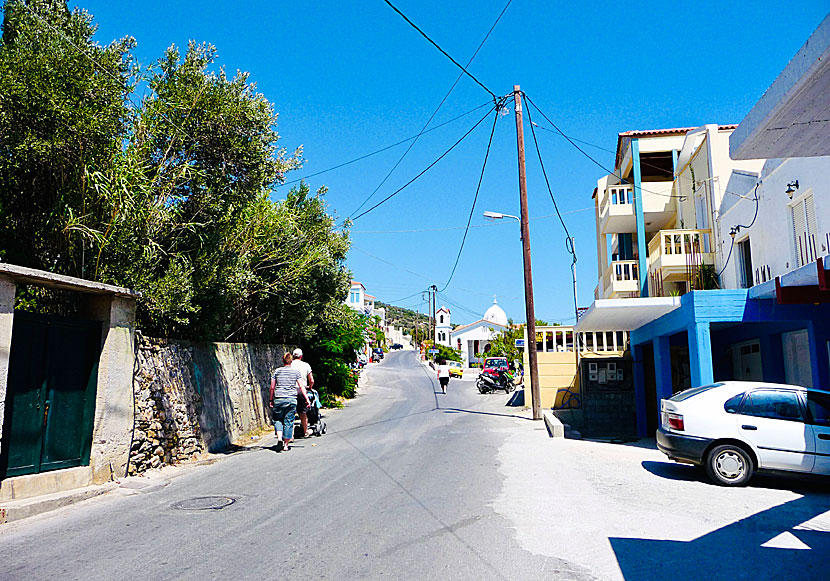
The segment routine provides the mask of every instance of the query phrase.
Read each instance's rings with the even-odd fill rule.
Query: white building
[[[364,313],[364,304],[366,292],[364,285],[357,281],[351,281],[351,286],[348,297],[345,304],[357,312]]]
[[[443,306],[435,313],[435,334],[434,339],[435,343],[451,347],[451,337],[452,331],[450,323],[450,311],[447,307]]]
[[[451,332],[451,346],[460,350],[464,364],[468,366],[481,361],[477,354],[483,354],[488,352],[490,347],[490,341],[500,332],[508,328],[508,317],[494,299],[494,303],[485,313],[483,318],[470,324],[457,327]]]

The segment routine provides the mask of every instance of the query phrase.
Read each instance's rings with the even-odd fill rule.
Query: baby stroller
[[[310,403],[310,405],[306,413],[307,415],[309,432],[318,437],[325,433],[327,429],[325,421],[322,419],[322,415],[320,412],[319,394],[312,388],[308,388],[307,393]]]

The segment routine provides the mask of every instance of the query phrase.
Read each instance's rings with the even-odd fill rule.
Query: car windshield
[[[506,360],[493,359],[486,361],[485,366],[489,368],[502,369],[508,369],[508,364]]]
[[[716,384],[711,384],[692,388],[682,391],[672,396],[668,401],[680,402],[684,401],[694,396],[707,391],[713,388],[724,385],[720,383],[714,383]]]

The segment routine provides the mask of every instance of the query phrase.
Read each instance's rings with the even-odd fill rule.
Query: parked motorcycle
[[[515,388],[514,378],[510,372],[506,370],[500,370],[498,373],[498,379],[494,378],[487,374],[481,373],[476,381],[476,385],[481,394],[491,393],[497,390],[504,390],[506,394],[512,392]]]

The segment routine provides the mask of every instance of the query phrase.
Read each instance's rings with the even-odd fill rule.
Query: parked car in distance
[[[449,372],[451,377],[455,377],[462,378],[463,376],[463,367],[461,363],[457,361],[447,361],[447,365],[449,366]]]
[[[488,375],[494,379],[498,380],[500,371],[509,371],[509,363],[506,357],[487,357],[484,362],[481,374]]]
[[[396,343],[391,345],[391,349],[396,350],[402,349],[403,347],[403,345],[399,343]]]
[[[384,357],[384,352],[382,348],[378,347],[373,349],[372,354],[372,359],[375,361],[379,361],[383,359]]]
[[[685,390],[660,401],[660,426],[657,432],[657,447],[672,460],[704,467],[713,482],[727,486],[741,486],[747,484],[755,472],[777,472],[830,474],[830,392],[815,390],[793,385],[740,381],[727,381]]]

